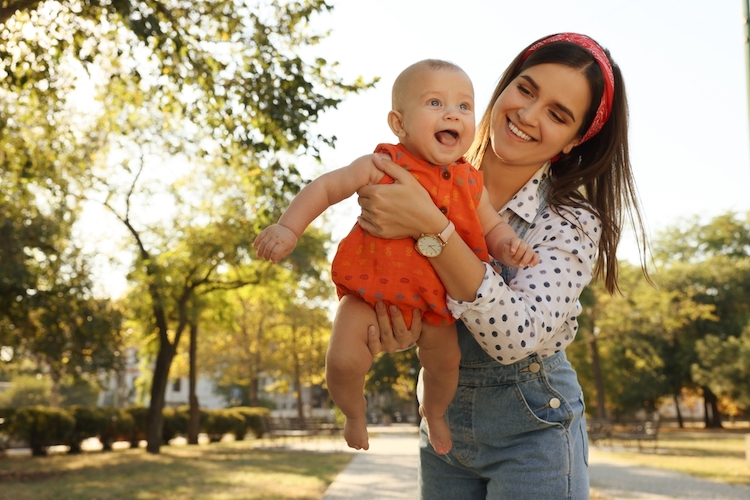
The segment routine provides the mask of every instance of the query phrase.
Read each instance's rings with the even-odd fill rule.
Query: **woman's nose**
[[[538,119],[539,107],[534,104],[530,104],[519,109],[517,113],[521,122],[528,125],[534,125]]]

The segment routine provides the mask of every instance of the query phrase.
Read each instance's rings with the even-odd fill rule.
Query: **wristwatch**
[[[455,225],[451,220],[444,230],[437,234],[422,234],[417,240],[415,244],[415,249],[422,255],[429,258],[436,257],[441,254],[443,249],[451,235],[455,232]]]

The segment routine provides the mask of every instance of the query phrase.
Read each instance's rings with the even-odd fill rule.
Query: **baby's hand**
[[[521,238],[515,237],[506,240],[502,246],[502,254],[499,260],[507,266],[523,268],[528,266],[532,267],[539,263],[540,259],[538,254],[534,251],[532,247]]]
[[[277,263],[281,259],[290,254],[295,247],[298,239],[294,232],[287,227],[276,224],[265,228],[256,238],[253,243],[253,247],[258,249],[257,257]]]

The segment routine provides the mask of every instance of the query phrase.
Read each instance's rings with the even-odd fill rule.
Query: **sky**
[[[586,33],[609,50],[623,72],[629,102],[631,161],[650,234],[654,234],[688,216],[712,217],[731,211],[750,211],[750,151],[743,13],[743,0],[677,0],[462,0],[458,1],[358,0],[332,0],[333,10],[314,19],[312,26],[332,33],[312,52],[338,64],[337,75],[347,78],[380,76],[378,86],[359,95],[352,95],[322,118],[315,131],[337,137],[336,150],[325,152],[323,165],[308,169],[309,178],[348,164],[361,155],[372,152],[377,143],[397,140],[386,124],[391,85],[398,73],[410,64],[424,58],[448,59],[464,68],[475,85],[477,120],[482,114],[502,71],[522,48],[544,35],[567,31]],[[343,236],[353,223],[359,208],[352,199],[332,211],[334,240]],[[632,235],[626,235],[619,256],[637,262],[637,252]]]
[[[459,65],[473,78],[478,120],[502,71],[521,49],[542,36],[565,31],[585,33],[609,49],[623,72],[630,108],[630,146],[631,160],[649,231],[652,235],[686,217],[700,216],[705,219],[733,211],[750,211],[750,153],[743,13],[743,0],[554,0],[411,0],[329,0],[334,10],[313,17],[311,28],[331,34],[305,53],[337,63],[336,73],[345,79],[381,77],[375,88],[346,98],[336,109],[326,113],[312,131],[337,138],[336,150],[323,150],[323,164],[299,160],[300,169],[308,179],[346,165],[361,155],[371,153],[378,143],[397,140],[387,125],[391,85],[398,73],[412,63],[425,58],[447,59]],[[359,211],[355,199],[346,200],[327,212],[325,220],[336,242],[348,232]],[[117,297],[125,285],[124,272],[128,266],[106,264],[99,268],[109,295]],[[121,238],[114,237],[114,225],[97,226],[99,256],[113,255]],[[625,235],[618,256],[638,263],[637,247],[631,233]]]

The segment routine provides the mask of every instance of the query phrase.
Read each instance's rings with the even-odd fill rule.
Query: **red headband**
[[[583,143],[599,132],[610,116],[611,112],[614,95],[614,78],[613,71],[608,58],[603,49],[592,39],[587,36],[575,33],[562,33],[553,35],[538,42],[531,46],[523,55],[522,61],[526,60],[532,52],[543,46],[553,42],[564,41],[576,44],[588,50],[593,56],[599,65],[602,71],[605,80],[604,91],[595,116],[589,128],[582,138],[579,144]]]

